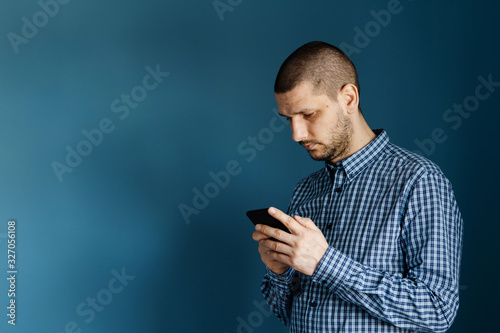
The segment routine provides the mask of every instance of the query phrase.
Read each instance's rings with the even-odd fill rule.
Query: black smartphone
[[[280,229],[288,233],[290,233],[290,232],[287,227],[278,220],[273,217],[268,213],[268,208],[252,210],[246,212],[246,214],[251,221],[252,221],[254,225],[261,224],[269,226],[275,228]]]

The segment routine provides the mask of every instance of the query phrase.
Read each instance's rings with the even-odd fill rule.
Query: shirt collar
[[[378,136],[359,151],[333,165],[326,163],[326,171],[333,172],[337,169],[343,169],[349,179],[353,179],[368,166],[374,162],[379,157],[381,152],[384,150],[389,142],[389,138],[385,130],[381,129],[372,130]]]

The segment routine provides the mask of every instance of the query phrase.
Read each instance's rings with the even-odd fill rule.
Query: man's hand
[[[274,259],[268,254],[271,249],[267,247],[261,242],[259,242],[258,250],[261,256],[261,259],[268,268],[272,271],[277,274],[282,274],[288,270],[289,265],[284,264]],[[255,231],[253,235],[254,240],[259,241],[256,239],[266,239],[270,237],[266,235],[257,231]]]
[[[297,216],[291,217],[276,208],[270,207],[268,213],[281,222],[290,230],[291,234],[285,232],[281,230],[267,226],[258,224],[256,230],[253,234],[253,239],[259,243],[259,251],[262,260],[270,270],[278,274],[282,274],[291,266],[296,270],[308,275],[312,275],[327,249],[329,245],[321,231],[310,219]],[[279,241],[274,241],[269,238],[274,238]]]

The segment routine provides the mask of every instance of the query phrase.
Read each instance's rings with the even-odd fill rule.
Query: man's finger
[[[299,222],[302,226],[307,228],[310,229],[319,229],[314,223],[311,219],[295,215],[294,218],[297,222]]]
[[[258,224],[255,226],[256,232],[259,232],[267,236],[263,238],[269,238],[271,237],[282,242],[290,244],[292,240],[292,236],[291,234],[280,229],[274,228],[266,225]]]
[[[258,242],[264,239],[267,239],[271,237],[259,231],[254,231],[252,235],[253,240]]]
[[[275,241],[268,239],[264,239],[259,243],[261,244],[267,248],[275,252],[283,253],[288,255],[290,252],[291,247],[287,244],[279,241]]]
[[[267,250],[266,253],[272,259],[287,265],[291,267],[291,263],[290,258],[288,255],[277,252],[275,252],[271,250]]]
[[[290,231],[293,234],[299,231],[299,229],[300,225],[291,217],[280,210],[274,207],[270,207],[267,212],[273,217],[278,220],[286,226]]]

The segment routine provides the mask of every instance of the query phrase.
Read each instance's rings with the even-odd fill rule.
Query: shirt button
[[[328,230],[332,229],[333,223],[328,223],[328,225],[326,227],[327,231]]]
[[[337,193],[340,193],[342,190],[339,186],[337,189],[336,187],[334,191]]]
[[[316,307],[317,305],[316,301],[312,301],[311,303],[310,301],[310,306],[312,307]]]

